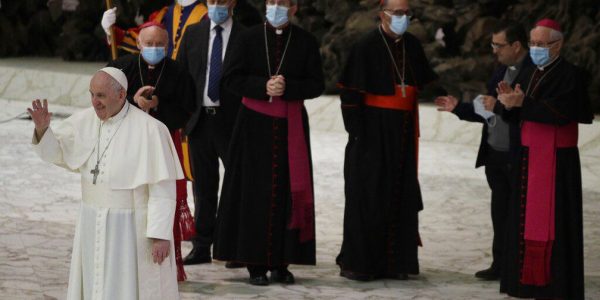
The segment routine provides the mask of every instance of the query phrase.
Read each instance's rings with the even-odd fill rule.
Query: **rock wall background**
[[[489,45],[491,29],[499,20],[506,19],[514,20],[529,28],[540,18],[550,17],[560,21],[566,34],[564,54],[570,61],[586,69],[590,75],[589,89],[595,111],[600,113],[600,0],[412,0],[411,5],[416,14],[408,30],[421,39],[431,63],[441,78],[441,82],[452,94],[470,98],[475,94],[485,91],[485,82],[494,67],[495,62]],[[104,0],[0,0],[0,57],[24,55],[49,56],[60,56],[67,60],[107,60],[108,51],[104,43],[104,33],[99,24],[104,8]],[[321,49],[329,94],[335,92],[335,82],[345,62],[349,47],[357,37],[376,26],[379,0],[300,0],[300,9],[295,22],[316,35],[321,42]],[[172,0],[114,0],[119,7],[118,24],[123,27],[133,26],[136,15],[145,17]],[[256,23],[256,18],[248,17],[264,11],[264,0],[238,0],[239,6],[235,16],[248,24]],[[445,34],[441,40],[435,38],[439,30]]]

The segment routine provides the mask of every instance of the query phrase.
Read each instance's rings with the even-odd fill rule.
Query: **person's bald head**
[[[147,27],[142,28],[138,34],[137,45],[140,50],[144,47],[167,47],[168,43],[168,34],[166,30],[157,25],[152,25]]]
[[[91,97],[91,101],[98,118],[104,121],[117,114],[121,109],[125,103],[126,99],[126,90],[119,82],[106,72],[102,71],[97,71],[91,79],[89,89]]]
[[[383,9],[389,9],[389,6],[394,6],[399,5],[404,7],[408,7],[409,5],[409,1],[407,0],[381,0],[380,3],[380,7]]]

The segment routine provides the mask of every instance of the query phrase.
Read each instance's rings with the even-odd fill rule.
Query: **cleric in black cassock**
[[[354,45],[340,81],[343,120],[350,137],[346,149],[344,170],[346,203],[344,217],[344,237],[340,253],[336,260],[341,269],[340,275],[353,280],[371,280],[381,278],[407,279],[407,274],[419,274],[417,248],[420,244],[418,229],[418,213],[423,207],[417,173],[418,139],[418,116],[417,93],[425,85],[438,78],[430,66],[420,43],[415,36],[405,32],[410,16],[408,1],[382,1],[382,10],[380,14],[382,25],[367,34]]]
[[[130,103],[139,107],[166,125],[170,132],[180,159],[182,161],[181,136],[180,129],[184,127],[195,108],[193,84],[191,77],[184,67],[165,55],[168,36],[162,25],[154,22],[147,22],[140,26],[141,30],[137,42],[142,54],[128,54],[108,63],[108,65],[122,70],[127,77],[129,84],[127,92],[127,98]],[[176,262],[178,269],[178,282],[186,279],[181,256],[181,241],[190,239],[194,232],[194,223],[187,202],[187,183],[184,178],[176,182],[177,198],[177,207],[173,227]]]
[[[157,119],[165,124],[171,132],[183,128],[195,108],[193,84],[191,78],[186,69],[173,60],[165,57],[154,65],[148,64],[141,54],[129,54],[108,63],[108,65],[122,70],[126,75],[128,79],[129,85],[127,92],[127,98],[130,103],[134,105],[139,106],[134,99],[139,90],[144,86],[153,87],[147,91],[148,95],[156,96],[158,100],[157,104],[149,110],[149,113]]]
[[[290,16],[297,8],[295,1],[284,1],[287,5],[275,7],[268,0],[267,5],[267,23],[250,28],[239,37],[232,46],[231,60],[225,65],[222,83],[226,88],[243,97],[242,103],[232,135],[227,160],[228,167],[225,172],[217,220],[213,257],[219,260],[240,262],[248,265],[251,284],[264,285],[269,283],[265,273],[271,269],[271,282],[294,283],[293,275],[286,269],[289,264],[315,265],[315,241],[313,188],[309,138],[309,122],[302,100],[318,97],[325,90],[318,42],[312,35],[300,28],[287,22],[281,24],[269,13],[275,9],[287,8]]]
[[[521,137],[522,145],[514,178],[517,189],[512,198],[508,216],[507,239],[507,264],[501,280],[501,291],[515,297],[571,300],[584,299],[584,281],[581,168],[577,144],[579,123],[591,123],[593,118],[585,78],[580,70],[560,55],[563,39],[558,22],[546,19],[539,22],[531,32],[530,49],[531,58],[537,67],[531,67],[522,86],[518,86],[514,91],[506,86],[500,87],[501,93],[499,99],[507,109],[505,115],[507,119],[521,124]]]

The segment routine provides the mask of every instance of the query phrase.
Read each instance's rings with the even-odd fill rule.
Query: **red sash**
[[[313,189],[310,168],[310,162],[305,137],[302,119],[302,111],[304,100],[297,100],[285,101],[278,97],[273,97],[271,102],[244,97],[241,102],[248,108],[255,111],[269,116],[288,119],[288,155],[290,182],[290,186],[292,197],[292,208],[291,219],[288,225],[290,229],[299,229],[301,242],[309,241],[314,239],[314,220],[313,216],[314,208]]]
[[[420,134],[419,125],[419,121],[418,98],[417,100],[418,92],[418,88],[413,86],[405,86],[406,96],[403,96],[401,86],[397,85],[395,87],[395,94],[390,96],[384,95],[379,95],[366,93],[364,101],[367,106],[389,109],[410,111],[414,112],[415,148],[415,155],[418,167],[419,139]]]
[[[522,269],[521,283],[527,285],[543,286],[548,284],[551,278],[550,269],[552,246],[555,239],[555,205],[556,151],[559,148],[577,147],[578,137],[578,124],[574,122],[564,126],[558,126],[526,121],[522,127],[522,145],[529,148],[527,189],[526,202],[524,240],[525,238],[525,250]]]

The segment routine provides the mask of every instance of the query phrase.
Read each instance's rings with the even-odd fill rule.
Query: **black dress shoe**
[[[285,284],[294,284],[295,280],[294,276],[289,270],[285,269],[277,269],[271,271],[270,278],[272,282],[277,282]]]
[[[351,280],[360,281],[371,281],[375,279],[375,276],[371,275],[364,274],[360,274],[353,272],[345,270],[341,270],[340,272],[340,276],[344,277]]]
[[[210,250],[206,250],[206,249],[203,250],[194,248],[183,260],[183,264],[186,265],[191,265],[200,264],[211,263],[212,261],[210,253]]]
[[[496,268],[492,267],[490,267],[490,268],[476,272],[475,275],[475,277],[479,278],[479,279],[492,281],[493,280],[498,280],[500,276],[499,272]]]
[[[249,280],[249,284],[253,285],[262,286],[267,286],[269,283],[269,281],[265,273],[260,275],[256,275],[254,276],[250,275]]]
[[[238,262],[228,261],[227,263],[226,261],[225,267],[228,269],[233,269],[242,268],[246,266],[245,264]]]

